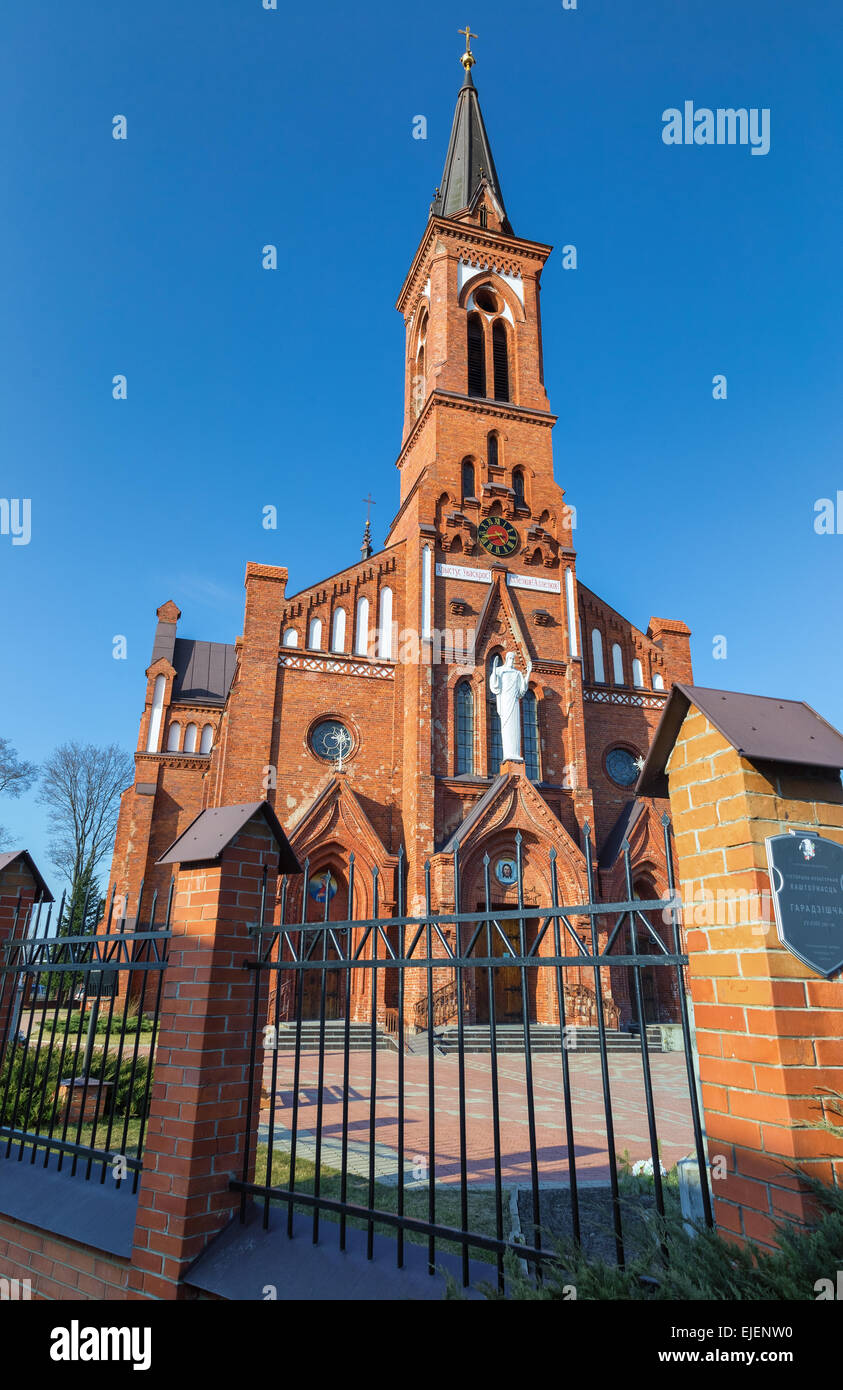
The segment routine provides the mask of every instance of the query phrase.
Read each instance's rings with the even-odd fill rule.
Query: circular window
[[[322,721],[315,725],[310,734],[310,745],[314,753],[324,761],[337,762],[348,757],[352,749],[353,741],[349,730],[338,720],[329,719]]]
[[[631,787],[636,781],[639,774],[639,765],[632,753],[628,749],[621,747],[615,747],[606,754],[605,763],[606,769],[611,779],[618,785],[622,787]]]
[[[476,306],[485,312],[492,314],[497,312],[498,308],[498,303],[495,295],[487,287],[481,287],[474,295],[474,302]]]

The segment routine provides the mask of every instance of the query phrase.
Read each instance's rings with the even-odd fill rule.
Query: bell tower
[[[441,181],[430,209],[429,220],[396,304],[405,321],[405,393],[402,449],[397,464],[401,474],[400,509],[388,541],[406,538],[420,524],[435,525],[444,497],[476,523],[492,509],[538,519],[545,511],[564,526],[561,489],[553,482],[551,431],[554,421],[544,384],[539,277],[552,248],[513,233],[472,74],[475,59],[469,47],[461,58],[465,77],[459,92]]]

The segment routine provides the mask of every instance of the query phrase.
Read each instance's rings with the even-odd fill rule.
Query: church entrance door
[[[521,967],[511,962],[500,933],[506,938],[512,952],[520,956],[521,948],[519,924],[515,921],[499,921],[497,930],[493,925],[491,933],[491,955],[502,962],[492,968],[495,1021],[501,1024],[524,1024],[522,977]],[[478,978],[476,982],[476,1014],[478,1022],[489,1022],[489,1003],[488,980]],[[528,1020],[535,1021],[535,971],[528,970]],[[535,933],[535,924],[528,920],[524,922],[525,944],[528,950]],[[476,949],[478,954],[486,954],[485,942],[481,939]],[[491,904],[491,910],[504,910],[512,904]],[[476,911],[486,911],[485,904],[478,903]],[[486,971],[476,971],[477,976],[485,975]]]

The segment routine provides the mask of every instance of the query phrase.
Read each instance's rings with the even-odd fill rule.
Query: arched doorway
[[[348,901],[347,882],[343,871],[336,863],[330,862],[314,870],[309,876],[305,909],[305,923],[340,922],[348,919]],[[348,987],[348,970],[316,968],[301,971],[302,1020],[312,1020],[321,1018],[323,991],[325,1019],[339,1019],[345,1016]],[[313,961],[328,961],[340,959],[339,953],[325,931],[309,931],[305,927],[300,936],[302,952],[310,951]],[[347,943],[340,938],[343,954],[347,954]]]
[[[640,982],[643,1020],[638,1019],[635,987],[631,967],[629,971],[629,993],[632,1024],[676,1023],[681,1018],[675,967],[660,964],[640,967]],[[647,931],[639,917],[636,921],[637,944],[638,954],[656,959],[663,954],[651,933]],[[660,896],[652,880],[645,878],[636,878],[633,888],[633,898],[637,901],[652,901]],[[672,949],[660,911],[654,910],[642,914],[668,950]]]

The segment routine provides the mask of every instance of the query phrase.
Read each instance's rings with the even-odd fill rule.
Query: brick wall
[[[775,1218],[806,1218],[811,1203],[786,1164],[798,1164],[822,1180],[843,1182],[843,1142],[809,1126],[823,1117],[834,1119],[823,1096],[824,1088],[843,1094],[843,980],[824,981],[779,943],[770,904],[764,837],[806,827],[843,843],[843,793],[839,777],[814,775],[779,765],[753,766],[691,705],[667,765],[681,888],[685,902],[684,919],[710,1158],[725,1157],[726,1175],[712,1184],[717,1224],[726,1232],[771,1244]]]
[[[0,1215],[0,1278],[30,1280],[33,1299],[56,1300],[103,1299],[116,1300],[128,1298],[129,1262]]]

